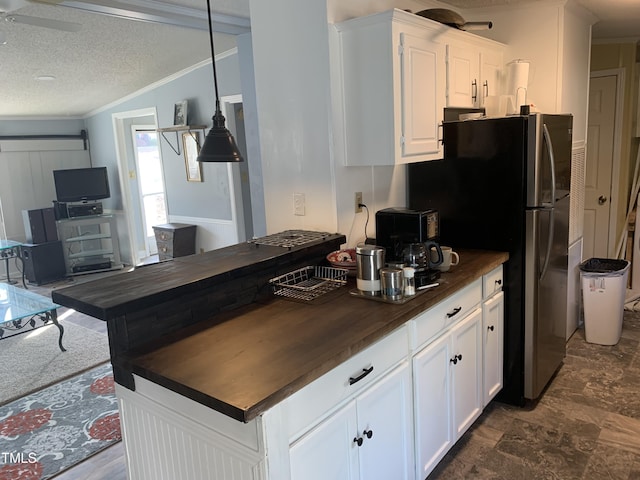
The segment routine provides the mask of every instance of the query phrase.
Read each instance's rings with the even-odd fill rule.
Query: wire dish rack
[[[307,266],[272,279],[268,281],[273,287],[273,294],[281,296],[306,301],[310,301],[321,296],[346,284],[348,271],[347,269],[322,266]]]

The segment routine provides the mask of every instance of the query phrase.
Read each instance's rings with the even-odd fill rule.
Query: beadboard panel
[[[264,455],[233,442],[228,437],[185,416],[177,413],[136,393],[117,386],[117,392],[123,432],[129,476],[137,480],[208,480],[213,479],[236,480],[260,480],[265,478]],[[135,451],[130,450],[130,446],[135,446]],[[212,427],[212,423],[207,423],[208,427]]]

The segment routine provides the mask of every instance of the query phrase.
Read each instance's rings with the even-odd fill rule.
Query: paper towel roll
[[[529,61],[518,59],[508,63],[509,71],[509,77],[507,90],[507,94],[515,96],[515,103],[514,107],[518,112],[521,105],[525,105],[527,101],[527,94],[529,70]]]

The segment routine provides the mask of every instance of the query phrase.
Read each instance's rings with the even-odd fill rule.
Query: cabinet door
[[[496,96],[500,95],[501,87],[500,83],[501,79],[502,63],[502,57],[500,54],[488,51],[482,51],[480,54],[480,75],[481,85],[479,86],[480,90],[480,106],[484,106],[484,101],[487,96]]]
[[[467,47],[461,47],[453,45],[447,45],[447,106],[460,107],[477,107],[479,104],[479,90],[480,84],[479,59],[478,52],[474,49]]]
[[[423,479],[428,475],[451,447],[453,443],[451,426],[451,388],[449,368],[450,358],[452,358],[450,336],[446,334],[426,347],[413,358],[414,388],[414,403],[416,434],[416,478]]]
[[[390,479],[407,480],[413,478],[412,461],[413,457],[411,395],[411,378],[408,364],[406,362],[369,389],[357,400],[358,434],[364,441],[359,449],[360,480],[386,480]]]
[[[455,440],[459,439],[462,435],[478,417],[482,410],[482,364],[481,347],[482,308],[477,308],[451,330],[452,342],[452,353],[450,365],[452,380],[453,426]]]
[[[502,388],[503,380],[503,335],[504,313],[504,292],[499,292],[488,300],[483,303],[483,353],[484,357],[483,402],[483,406],[486,406]]]
[[[437,154],[441,152],[441,143],[439,139],[439,130],[443,117],[444,100],[443,95],[445,74],[443,70],[444,62],[444,47],[439,44],[433,43],[424,38],[401,32],[400,36],[401,50],[401,76],[402,86],[401,99],[402,107],[401,111],[402,121],[402,162],[411,162],[411,156],[429,154]]]
[[[358,458],[357,451],[358,447],[354,440],[357,430],[355,401],[352,401],[320,424],[296,442],[290,448],[290,458],[291,480],[356,480],[358,476]]]

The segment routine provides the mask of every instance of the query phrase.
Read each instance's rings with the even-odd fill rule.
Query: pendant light
[[[244,161],[241,154],[231,133],[225,126],[225,118],[221,111],[218,90],[215,58],[213,36],[210,0],[207,0],[207,4],[210,44],[211,50],[215,92],[216,104],[216,108],[213,118],[213,125],[206,137],[198,155],[197,161],[202,162],[240,162]]]

